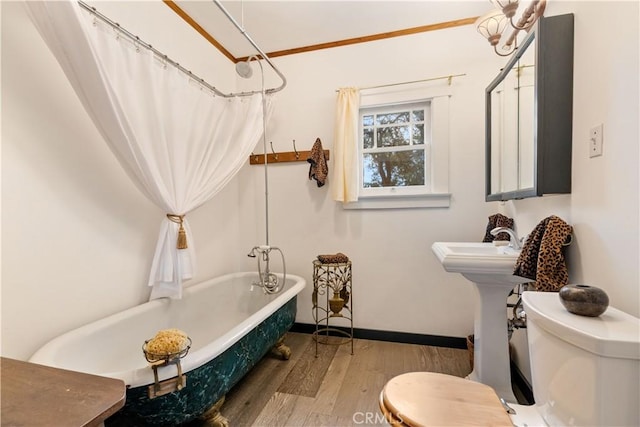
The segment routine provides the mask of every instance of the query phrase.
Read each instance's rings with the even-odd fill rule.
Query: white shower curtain
[[[357,201],[359,184],[358,171],[358,126],[359,116],[360,94],[358,88],[341,88],[338,92],[336,107],[334,138],[334,165],[332,179],[332,195],[334,200],[345,203]]]
[[[149,278],[149,286],[153,286],[150,299],[163,297],[180,298],[182,294],[182,282],[195,275],[195,260],[194,243],[187,218],[183,216],[209,200],[224,187],[243,165],[262,133],[262,102],[260,94],[242,98],[216,98],[206,89],[173,66],[167,65],[150,51],[139,46],[100,21],[96,21],[74,1],[56,2],[26,2],[38,30],[60,64],[88,113],[124,169],[141,191],[162,210],[162,221]],[[178,250],[178,236],[181,226],[186,234],[186,248]]]

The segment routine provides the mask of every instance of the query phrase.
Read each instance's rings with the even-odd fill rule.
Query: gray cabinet
[[[513,56],[486,90],[486,201],[499,201],[571,192],[572,111],[573,101],[573,68],[574,20],[572,14],[550,17],[541,17]]]

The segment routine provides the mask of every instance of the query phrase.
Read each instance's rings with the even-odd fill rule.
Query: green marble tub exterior
[[[152,399],[148,398],[148,385],[127,389],[125,406],[118,412],[106,420],[105,426],[112,427],[176,426],[197,418],[222,397],[271,349],[280,337],[290,329],[295,320],[297,297],[294,297],[232,346],[216,358],[201,366],[186,373],[186,387],[181,390]]]

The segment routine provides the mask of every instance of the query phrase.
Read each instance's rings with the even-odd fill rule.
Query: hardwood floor
[[[270,355],[262,359],[234,388],[227,396],[221,411],[223,416],[227,417],[232,427],[256,426],[273,427],[323,426],[384,425],[378,406],[379,393],[388,380],[402,373],[414,371],[441,372],[463,377],[471,371],[467,350],[355,339],[354,344],[354,355],[350,354],[350,345],[318,345],[318,358],[315,357],[315,342],[311,335],[289,332],[285,341],[292,351],[291,357],[287,362]],[[207,425],[201,422],[189,424],[192,427]],[[335,341],[342,338],[331,338]]]

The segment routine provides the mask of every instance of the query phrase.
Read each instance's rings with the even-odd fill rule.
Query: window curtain
[[[334,200],[345,203],[357,201],[358,197],[358,129],[360,96],[358,88],[341,88],[338,92],[336,108],[334,143],[333,147],[334,155],[334,165],[332,179],[332,195]]]
[[[195,276],[196,263],[193,238],[186,215],[210,199],[224,187],[239,170],[262,134],[263,109],[261,95],[228,99],[217,97],[185,74],[127,38],[81,9],[75,1],[57,2],[26,2],[35,25],[62,68],[89,115],[126,172],[139,189],[163,211],[157,216],[161,223],[148,283],[152,288],[150,299],[165,297],[181,298],[183,281]]]

